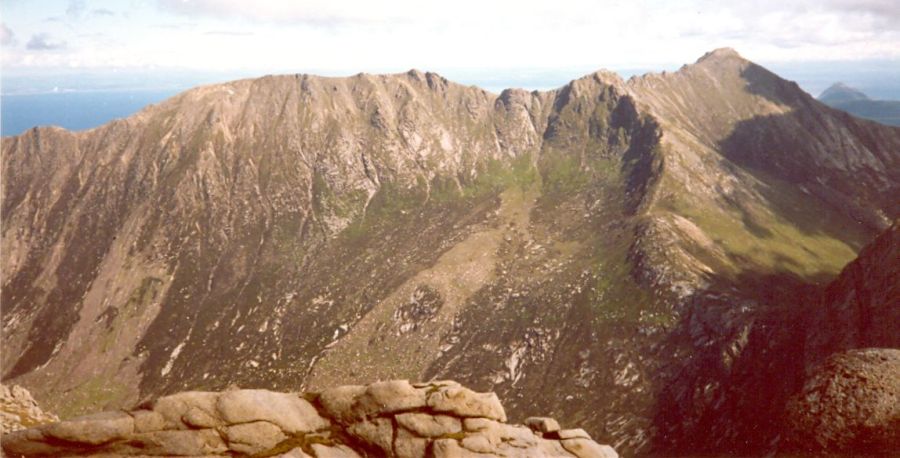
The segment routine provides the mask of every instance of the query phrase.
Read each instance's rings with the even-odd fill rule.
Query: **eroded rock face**
[[[792,430],[792,447],[814,453],[886,454],[885,456],[900,450],[900,349],[870,348],[839,353],[832,356],[808,379],[802,391],[789,404],[789,419]]]
[[[900,322],[900,243],[900,220],[897,221],[862,250],[858,258],[846,266],[839,277],[829,284],[823,293],[820,304],[810,313],[805,324],[807,331],[804,343],[806,350],[805,366],[809,369],[819,366],[829,355],[859,348],[900,348],[900,334],[896,331]]]
[[[505,412],[495,393],[477,393],[451,381],[412,384],[404,380],[375,382],[367,386],[343,386],[316,393],[281,393],[264,390],[233,390],[222,392],[183,392],[146,403],[131,411],[109,411],[15,432],[2,436],[3,451],[10,456],[67,456],[90,455],[119,456],[153,455],[158,456],[262,456],[334,458],[385,456],[401,458],[448,457],[553,457],[612,458],[619,456],[611,447],[594,442],[583,429],[561,429],[553,418],[531,417],[525,426],[505,424]]]

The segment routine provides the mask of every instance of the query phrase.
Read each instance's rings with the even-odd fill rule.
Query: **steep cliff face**
[[[848,350],[871,347],[900,348],[900,335],[896,332],[900,317],[900,240],[900,223],[895,222],[893,226],[878,237],[862,251],[857,259],[844,268],[839,277],[830,284],[824,292],[819,306],[808,314],[804,327],[807,331],[805,342],[806,356],[805,366],[810,369],[821,363],[828,355]]]
[[[900,224],[896,223],[862,251],[821,294],[819,302],[805,313],[803,319],[802,388],[793,393],[785,412],[787,437],[781,449],[791,452],[800,451],[813,454],[832,452],[848,454],[875,454],[890,455],[900,448],[900,338],[896,331],[900,322]]]
[[[775,447],[782,438],[782,413],[786,399],[804,383],[804,336],[824,285],[896,215],[897,158],[896,129],[856,120],[822,106],[797,87],[728,50],[717,50],[675,73],[634,78],[628,82],[638,102],[659,119],[664,133],[661,142],[666,153],[663,173],[646,216],[644,234],[632,252],[646,282],[681,292],[677,324],[670,328],[661,346],[671,355],[656,376],[662,381],[654,416],[656,449],[693,453],[704,450],[748,454]],[[816,326],[809,338],[830,338],[841,330]],[[878,317],[896,328],[898,318],[882,312]]]
[[[789,454],[879,454],[897,445],[894,434],[896,418],[893,402],[898,396],[896,350],[900,345],[894,331],[900,324],[900,298],[896,286],[900,284],[898,223],[894,224],[861,251],[860,256],[844,268],[839,276],[827,285],[816,288],[790,282],[770,287],[778,295],[766,302],[739,296],[700,297],[689,307],[683,325],[670,335],[670,343],[694,344],[692,361],[674,365],[677,370],[661,375],[670,384],[660,395],[657,421],[660,431],[658,449],[688,453],[722,450],[745,454],[779,450]],[[697,343],[736,330],[740,332],[732,341]],[[709,431],[714,440],[698,438],[699,431]]]
[[[712,419],[748,343],[767,339],[753,330],[816,285],[834,276],[900,209],[892,199],[900,182],[900,130],[854,119],[820,105],[793,85],[728,51],[717,51],[675,73],[626,80],[601,71],[549,92],[505,91],[498,96],[426,73],[340,78],[277,76],[197,88],[122,120],[80,134],[44,127],[3,141],[3,377],[27,386],[54,411],[66,416],[186,389],[220,389],[232,383],[270,389],[318,389],[340,383],[368,383],[375,379],[452,377],[505,398],[512,418],[534,409],[590,426],[592,434],[626,452],[678,447]],[[727,449],[739,430],[730,426],[724,442],[688,445]]]

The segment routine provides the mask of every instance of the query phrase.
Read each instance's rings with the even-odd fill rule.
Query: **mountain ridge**
[[[679,438],[696,436],[691,419],[713,407],[709,399],[734,395],[723,388],[703,396],[682,397],[707,381],[722,384],[757,318],[779,304],[781,291],[810,289],[831,279],[900,211],[889,199],[898,185],[900,130],[859,121],[822,106],[792,84],[726,50],[719,50],[676,72],[629,79],[600,70],[552,91],[506,90],[497,95],[422,72],[331,78],[288,75],[199,87],[119,121],[79,134],[41,128],[3,141],[4,348],[3,378],[28,386],[39,400],[64,416],[190,388],[220,389],[234,382],[272,389],[317,387],[385,378],[427,379],[452,377],[505,397],[512,415],[537,406],[558,417],[592,421],[594,435],[626,452],[668,447],[664,433],[671,425],[653,418],[672,386],[675,405],[685,403]],[[728,435],[709,449],[735,447]]]
[[[817,98],[820,101],[827,104],[846,102],[858,100],[870,100],[868,96],[859,90],[855,89],[844,83],[840,82],[836,82],[824,90]]]

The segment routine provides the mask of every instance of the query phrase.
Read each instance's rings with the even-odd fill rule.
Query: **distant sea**
[[[5,94],[0,97],[0,129],[2,136],[17,135],[35,126],[54,125],[77,131],[99,126],[114,119],[126,117],[138,111],[149,104],[157,103],[178,93],[179,89],[168,90],[100,91],[47,93],[33,94]]]

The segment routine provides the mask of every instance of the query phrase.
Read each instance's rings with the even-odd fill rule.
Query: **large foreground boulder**
[[[2,448],[8,456],[241,456],[315,458],[393,457],[404,458],[445,457],[543,457],[614,458],[618,456],[611,447],[596,443],[581,429],[563,429],[551,418],[537,417],[527,420],[525,426],[507,424],[505,411],[494,393],[477,393],[451,381],[413,384],[403,380],[375,382],[367,386],[343,386],[316,393],[280,393],[263,390],[231,390],[223,392],[183,392],[145,403],[131,411],[105,412],[10,433],[2,437]]]
[[[791,428],[790,445],[794,449],[810,453],[837,453],[857,456],[873,454],[895,455],[900,452],[900,350],[871,348],[840,353],[830,356],[807,381],[802,390],[788,405],[788,417]]]

